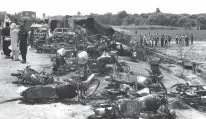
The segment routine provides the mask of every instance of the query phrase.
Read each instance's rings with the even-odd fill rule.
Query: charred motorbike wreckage
[[[40,72],[38,72],[30,67],[31,66],[26,66],[26,68],[25,69],[17,70],[17,73],[11,73],[11,77],[12,76],[18,77],[16,78],[19,80],[12,82],[17,84],[32,85],[40,85],[53,84],[54,82],[54,75],[49,74],[44,71],[44,70]]]
[[[115,63],[116,67],[119,71],[128,72],[130,71],[130,68],[128,64],[124,62],[119,62],[117,58],[117,56],[115,52],[109,52],[111,53],[106,52],[102,52],[102,54],[98,57],[96,59],[93,57],[88,57],[94,54],[90,54],[91,50],[90,48],[90,51],[78,50],[80,51],[71,50],[67,50],[64,48],[60,48],[62,49],[57,50],[56,57],[54,61],[53,62],[53,70],[54,74],[59,74],[59,75],[67,73],[73,72],[82,67],[84,67],[86,72],[89,74],[96,73],[101,73],[103,74],[111,72],[112,68]],[[110,66],[110,67],[108,66],[109,64]]]
[[[24,87],[20,87],[18,92],[19,92],[21,97],[13,99],[0,102],[3,103],[18,100],[22,100],[29,103],[35,103],[44,101],[48,99],[50,100],[57,99],[72,99],[76,97],[81,102],[91,100],[96,97],[94,96],[109,100],[105,102],[100,104],[93,105],[95,114],[90,116],[89,118],[98,119],[119,119],[123,118],[156,119],[162,119],[160,118],[169,119],[175,119],[175,112],[170,108],[170,104],[168,100],[166,87],[160,81],[164,78],[160,75],[155,75],[154,76],[155,72],[151,72],[152,75],[148,77],[139,76],[135,76],[133,72],[122,72],[115,68],[113,68],[113,72],[110,71],[111,75],[104,77],[106,81],[110,82],[109,89],[102,93],[95,94],[100,84],[99,80],[95,78],[97,76],[96,72],[90,75],[86,78],[78,74],[70,79],[64,80],[68,82],[67,84],[53,85],[42,85],[30,87],[28,88]],[[45,75],[44,71],[39,73],[27,66],[25,70],[19,70],[19,73],[14,75],[23,81],[31,82],[36,84],[40,82],[38,77],[40,74]],[[36,78],[33,74],[37,75],[38,79],[34,79]],[[155,63],[151,63],[152,67]],[[134,76],[134,80],[132,80],[132,76]],[[28,78],[32,78],[29,81]],[[130,77],[125,77],[128,75]],[[156,62],[156,66],[158,66]]]
[[[34,46],[36,49],[37,53],[56,53],[57,50],[63,47],[67,48],[70,47],[74,46],[74,36],[70,35],[65,35],[67,36],[57,37],[51,37],[49,38],[49,42],[48,44],[44,43],[46,42],[46,37],[40,37],[36,38],[36,40],[34,42]]]
[[[50,100],[59,99],[61,100],[66,99],[72,99],[76,97],[77,97],[79,103],[80,101],[85,101],[88,97],[92,95],[98,88],[100,84],[100,81],[94,77],[96,77],[96,74],[92,74],[86,79],[87,80],[83,79],[77,75],[66,81],[70,82],[68,84],[50,85],[41,85],[30,87],[21,87],[16,91],[21,94],[20,95],[21,97],[16,98],[3,101],[0,102],[0,104],[3,103],[19,100],[21,100],[28,103],[37,103],[42,102],[46,100]]]
[[[121,119],[125,118],[140,119],[175,119],[176,117],[175,111],[171,109],[171,103],[168,101],[167,90],[164,85],[161,81],[163,78],[161,75],[154,78],[154,75],[147,77],[139,76],[135,76],[134,80],[128,80],[128,78],[125,78],[125,74],[122,78],[123,73],[116,73],[109,76],[106,76],[105,79],[106,81],[110,82],[108,89],[99,96],[108,97],[109,101],[104,103],[96,104],[93,107],[95,114],[87,118],[90,119]],[[114,75],[121,75],[120,77]],[[129,74],[134,75],[132,72]],[[155,63],[151,63],[152,65]]]
[[[103,103],[94,105],[93,107],[95,114],[90,116],[88,119],[120,119],[124,118],[147,119],[175,119],[176,116],[174,110],[171,109],[170,104],[168,101],[167,92],[166,88],[161,86],[158,91],[154,89],[153,91],[154,87],[159,87],[153,83],[152,84],[152,80],[148,78],[139,76],[137,77],[135,82],[132,82],[118,81],[119,87],[117,87],[114,83],[115,81],[111,82],[111,77],[109,77],[108,76],[104,78],[111,83],[113,87],[113,89],[109,89],[101,95],[107,97],[111,100],[110,101]]]
[[[200,110],[204,110],[205,112],[206,108],[206,85],[202,85],[202,83],[198,81],[194,80],[195,81],[189,81],[185,83],[187,84],[180,83],[174,84],[176,85],[171,86],[170,90],[171,94],[173,94],[178,97],[181,101],[182,102],[187,104],[195,108]]]

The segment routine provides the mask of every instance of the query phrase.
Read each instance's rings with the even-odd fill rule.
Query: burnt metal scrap
[[[71,83],[67,84],[51,85],[41,85],[29,87],[25,88],[26,87],[20,87],[18,92],[19,92],[21,97],[0,102],[0,104],[3,103],[17,100],[21,100],[28,103],[36,103],[41,102],[45,100],[62,99],[60,100],[67,99],[72,99],[76,97],[77,97],[78,102],[82,102],[86,101],[88,97],[94,93],[98,88],[100,84],[100,82],[96,77],[97,74],[91,74],[87,79],[83,79],[85,78],[78,75],[75,76],[71,79],[66,80]]]
[[[202,85],[199,83],[195,81],[193,81],[188,82],[186,84],[178,83],[172,86],[171,85],[170,92],[180,98],[182,101],[183,102],[190,105],[191,106],[195,108],[202,108],[204,111],[206,108],[205,109],[206,101],[206,85]]]
[[[13,76],[17,77],[18,80],[12,83],[20,84],[29,85],[40,85],[53,84],[54,82],[54,80],[53,75],[51,75],[47,73],[44,71],[38,72],[30,67],[31,66],[26,66],[26,68],[21,70],[17,70],[17,73],[12,73],[11,76]]]
[[[118,119],[125,118],[154,119],[175,119],[176,117],[174,110],[171,109],[169,101],[168,102],[167,90],[164,85],[161,81],[163,77],[159,75],[153,75],[157,73],[158,72],[151,72],[151,76],[149,77],[143,77],[137,76],[135,80],[133,81],[132,81],[125,77],[119,77],[115,75],[120,75],[119,72],[114,72],[112,75],[104,77],[106,81],[110,82],[109,87],[109,89],[101,95],[108,97],[109,101],[108,102],[99,104],[94,106],[94,110],[95,114],[90,116],[88,119]],[[158,69],[153,67],[153,65],[157,66],[158,62],[151,62],[151,68]]]

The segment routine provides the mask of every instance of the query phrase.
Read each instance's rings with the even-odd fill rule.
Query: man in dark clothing
[[[193,34],[191,34],[191,44],[193,44]]]
[[[18,42],[21,54],[22,58],[22,63],[26,63],[26,59],[27,49],[27,40],[28,34],[25,30],[24,26],[22,26],[21,25],[20,30],[18,34]]]
[[[1,47],[0,45],[1,50],[0,48],[1,52],[2,55],[3,53],[2,48],[3,44],[2,46],[3,43],[2,38],[2,32],[1,21],[0,23],[0,41]]]
[[[188,35],[186,35],[185,40],[185,45],[188,46],[189,44],[189,40]]]
[[[143,43],[143,37],[144,36],[140,35],[140,44],[142,47]]]
[[[7,22],[6,25],[6,27],[2,29],[3,44],[3,51],[6,56],[6,58],[10,58],[10,57],[11,49],[10,51],[9,46],[11,45],[11,41],[7,38],[10,38],[10,31],[9,22]]]
[[[168,36],[168,43],[170,47],[171,44],[171,36]]]
[[[163,47],[164,46],[164,42],[165,38],[163,34],[162,36],[161,39],[161,47]]]
[[[34,33],[34,29],[31,29],[30,39],[29,37],[31,45],[32,49],[33,48],[33,44],[34,40],[33,42],[34,38],[33,40]]]

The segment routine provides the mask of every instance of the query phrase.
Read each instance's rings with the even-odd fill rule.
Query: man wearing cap
[[[26,63],[26,59],[27,49],[27,42],[28,38],[27,40],[28,34],[25,29],[24,26],[20,26],[20,30],[18,34],[18,42],[21,54],[22,58],[22,62],[20,63]]]

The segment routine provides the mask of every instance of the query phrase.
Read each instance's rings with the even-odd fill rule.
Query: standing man
[[[11,49],[10,51],[9,47],[11,43],[10,38],[10,29],[9,24],[10,26],[9,22],[6,22],[6,27],[2,29],[3,44],[3,51],[6,56],[6,58],[10,58],[10,57]]]
[[[166,34],[165,39],[165,45],[164,43],[165,47],[168,46],[168,36]]]
[[[141,33],[140,35],[140,44],[142,47],[143,43],[143,37]]]
[[[189,38],[187,34],[185,37],[185,45],[188,46],[189,44]]]
[[[17,25],[14,23],[12,23],[11,26],[10,34],[11,38],[11,44],[12,54],[12,58],[14,61],[18,61],[19,59],[18,60],[19,52],[19,48],[17,47],[18,33],[19,31]]]
[[[164,45],[164,40],[165,38],[163,34],[161,37],[161,47],[165,46]]]
[[[27,42],[28,38],[27,40],[28,34],[25,29],[23,25],[21,25],[20,28],[20,30],[18,34],[18,42],[21,54],[22,58],[22,59],[21,63],[26,63],[27,48]]]
[[[178,44],[178,39],[179,41],[178,37],[178,34],[176,34],[176,44]]]
[[[191,34],[191,44],[193,44],[193,34]]]
[[[80,26],[77,26],[77,28],[75,32],[75,39],[76,49],[78,49],[78,46],[80,42],[81,38],[81,30]]]
[[[1,47],[0,45],[1,50],[0,48],[1,52],[2,55],[3,53],[2,49],[3,45],[2,36],[2,32],[1,21],[0,23],[0,41]]]

